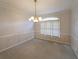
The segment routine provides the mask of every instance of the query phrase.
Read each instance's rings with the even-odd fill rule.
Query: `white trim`
[[[13,33],[0,36],[0,38],[5,38],[17,35],[27,34],[31,34],[29,33],[24,32],[22,33]],[[32,31],[31,33],[33,33]]]
[[[29,37],[28,39],[18,43],[10,46],[1,50],[0,49],[0,53],[7,50],[11,48],[16,47],[16,46],[28,41],[33,39],[35,37],[31,36],[33,37]]]
[[[59,18],[57,17],[47,17],[49,18],[45,18],[40,21],[47,21],[54,20],[52,21],[56,20],[59,20]]]
[[[0,39],[5,38],[3,39],[9,38],[14,36],[15,37],[17,35],[27,35],[27,39],[26,37],[27,40],[24,40],[15,44],[12,45],[6,48],[6,47],[0,50],[0,53],[9,49],[16,46],[21,44],[34,38],[34,33],[32,32],[28,33],[25,32],[21,33],[17,33],[9,34],[1,36],[0,35]]]

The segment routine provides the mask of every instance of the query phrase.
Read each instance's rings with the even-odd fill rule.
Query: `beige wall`
[[[72,2],[72,14],[71,18],[72,16],[71,27],[71,34],[72,40],[71,41],[71,45],[76,55],[78,55],[78,9],[77,2],[78,4],[77,0],[72,0],[73,4]]]
[[[49,17],[59,17],[60,19],[60,29],[61,33],[59,34],[61,34],[61,38],[60,41],[65,42],[71,43],[70,42],[70,23],[71,17],[70,19],[71,11],[72,10],[66,10],[62,11],[50,14],[45,15],[41,15],[44,17],[42,18]],[[36,35],[39,33],[39,28],[40,28],[39,24],[41,23],[37,23],[35,26],[35,31],[37,32]]]
[[[5,50],[6,49],[10,48],[24,42],[25,41],[29,40],[35,37],[32,35],[34,35],[33,30],[33,22],[26,21],[28,20],[28,16],[27,16],[22,13],[18,11],[20,10],[15,10],[15,9],[10,7],[10,8],[5,6],[1,6],[3,7],[0,7],[0,52]]]
[[[0,51],[4,49],[15,45],[25,41],[29,40],[33,38],[33,23],[26,21],[27,22],[22,22],[18,24],[18,21],[17,24],[13,23],[14,24],[10,23],[2,23],[0,26]]]

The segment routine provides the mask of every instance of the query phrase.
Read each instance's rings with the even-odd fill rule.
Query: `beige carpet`
[[[31,40],[25,43],[10,49],[1,53],[0,54],[0,59],[77,59],[72,50],[69,46],[57,44],[55,43],[53,43],[46,41],[36,39],[32,39],[34,40]]]

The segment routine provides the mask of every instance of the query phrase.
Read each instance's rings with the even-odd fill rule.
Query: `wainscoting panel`
[[[9,34],[4,36],[0,36],[0,52],[1,52],[13,47],[23,43],[34,38],[34,33],[32,32],[30,33],[21,33]]]

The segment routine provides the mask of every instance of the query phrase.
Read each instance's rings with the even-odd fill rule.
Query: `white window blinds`
[[[41,31],[40,29],[41,34],[54,36],[60,37],[60,21],[58,20],[49,20],[51,21],[47,21],[41,22],[40,27],[41,25]]]

